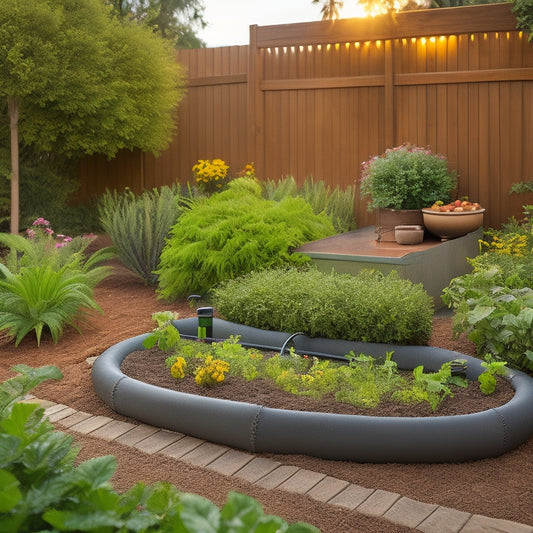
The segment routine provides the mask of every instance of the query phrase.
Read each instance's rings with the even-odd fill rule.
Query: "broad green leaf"
[[[6,513],[16,506],[22,497],[19,487],[20,484],[17,478],[9,472],[5,470],[0,470],[0,513]]]
[[[92,458],[82,463],[76,468],[76,472],[79,479],[87,483],[91,489],[96,489],[108,483],[116,469],[116,460],[114,456],[101,456],[103,457]]]
[[[183,524],[191,533],[200,531],[203,533],[217,533],[220,523],[220,511],[213,503],[206,499],[197,495],[185,493],[181,496],[180,501],[181,507],[180,518]]]
[[[12,435],[8,435],[4,433],[0,433],[0,468],[8,465],[19,457],[21,453],[20,445],[23,439]]]
[[[220,517],[228,531],[239,533],[245,533],[249,531],[253,531],[252,526],[257,523],[260,518],[263,517],[263,507],[255,500],[247,495],[234,492],[229,492],[227,502],[222,509],[220,513]]]
[[[1,422],[0,423],[0,429],[7,433],[25,440],[27,439],[27,434],[30,424],[34,427],[40,423],[44,414],[44,409],[35,404],[25,403],[20,402],[15,404],[12,409],[10,416]]]
[[[28,470],[47,472],[64,465],[66,461],[69,462],[73,437],[64,433],[58,432],[49,432],[26,446],[22,452],[21,461]]]
[[[470,324],[475,324],[488,317],[497,307],[491,306],[483,306],[477,305],[473,310],[468,313],[468,319]]]
[[[55,528],[61,531],[92,531],[105,530],[102,528],[115,528],[120,529],[123,525],[123,520],[118,516],[116,512],[110,511],[104,511],[98,510],[85,513],[78,511],[63,511],[55,509],[51,509],[43,513],[43,519]]]

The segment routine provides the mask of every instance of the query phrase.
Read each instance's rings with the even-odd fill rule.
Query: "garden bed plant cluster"
[[[443,363],[437,372],[424,372],[424,365],[418,365],[410,375],[400,372],[391,350],[381,359],[368,355],[351,352],[345,355],[344,363],[314,356],[300,355],[290,348],[287,353],[264,352],[241,345],[237,336],[222,341],[202,342],[182,339],[171,321],[178,318],[171,312],[159,312],[152,316],[159,326],[142,342],[146,348],[151,348],[157,344],[162,351],[174,352],[164,360],[173,378],[179,381],[191,376],[199,387],[222,386],[229,376],[251,381],[258,379],[267,380],[286,392],[319,400],[327,395],[333,395],[336,401],[370,409],[375,408],[383,399],[404,404],[429,403],[434,412],[446,397],[453,397],[453,389],[457,387],[468,387],[469,383],[465,375],[466,361],[460,359]],[[498,375],[505,375],[505,362],[487,361],[481,364],[486,370],[478,376],[479,387],[484,394],[492,394],[496,388]]]

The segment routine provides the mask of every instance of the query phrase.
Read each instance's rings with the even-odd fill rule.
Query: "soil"
[[[315,399],[285,392],[269,381],[262,379],[247,381],[241,378],[228,376],[220,386],[199,387],[192,376],[187,376],[181,380],[174,379],[165,365],[165,359],[173,354],[154,349],[133,352],[126,357],[121,366],[123,373],[135,379],[160,387],[197,395],[253,403],[273,408],[356,415],[418,417],[459,415],[482,411],[503,405],[514,396],[514,390],[507,380],[499,379],[496,391],[490,395],[484,395],[476,382],[470,382],[467,388],[452,386],[453,397],[446,397],[434,412],[428,402],[416,404],[401,404],[386,398],[375,408],[357,407],[347,403],[337,401],[332,393],[320,399]]]
[[[286,464],[325,474],[370,488],[386,490],[417,500],[482,515],[533,525],[533,436],[517,448],[497,458],[449,464],[374,464],[324,460],[301,455],[262,454]],[[153,328],[152,313],[163,310],[177,311],[182,319],[196,314],[184,300],[170,303],[158,299],[153,288],[144,285],[141,279],[124,268],[118,260],[113,260],[114,273],[95,289],[95,298],[105,314],[92,316],[91,323],[82,327],[83,335],[70,328],[66,329],[57,345],[44,335],[39,348],[34,339],[30,334],[16,347],[5,339],[0,339],[0,381],[13,377],[12,366],[21,363],[36,366],[51,364],[58,366],[65,376],[62,380],[44,383],[33,392],[38,397],[64,404],[78,410],[122,420],[129,420],[114,412],[96,396],[92,386],[87,358],[97,356],[108,347],[122,340],[149,331]],[[201,494],[219,505],[223,505],[230,490],[247,493],[262,503],[266,512],[279,515],[290,522],[302,520],[313,524],[325,532],[398,533],[414,530],[352,511],[322,504],[305,496],[274,490],[266,490],[243,481],[161,456],[150,455],[132,448],[75,433],[76,442],[82,447],[78,460],[110,454],[117,458],[118,468],[111,481],[117,490],[126,490],[139,480],[148,483],[162,480],[172,482],[181,490]],[[475,356],[475,346],[463,337],[453,339],[450,318],[435,318],[433,334],[428,344]],[[98,237],[93,244],[93,248],[108,244],[107,238]]]

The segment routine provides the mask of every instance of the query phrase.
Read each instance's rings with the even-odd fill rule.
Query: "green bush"
[[[315,269],[305,270],[289,268],[255,272],[238,279],[227,281],[212,291],[212,300],[219,314],[230,321],[264,329],[291,332],[302,332],[310,336],[371,342],[402,344],[426,344],[432,332],[433,302],[421,285],[399,278],[395,272],[387,275],[374,271],[364,271],[355,276],[344,274],[324,274]]]
[[[77,238],[69,242],[54,238],[48,222],[43,219],[37,219],[44,224],[34,226],[35,230],[31,230],[33,237],[27,239],[19,235],[0,234],[0,243],[11,248],[5,259],[5,264],[0,263],[0,331],[7,330],[8,336],[14,338],[17,346],[30,331],[35,331],[38,345],[45,327],[50,331],[53,341],[57,342],[66,324],[78,329],[77,323],[86,319],[88,311],[102,311],[93,298],[93,288],[111,273],[111,267],[98,265],[113,256],[114,252],[112,248],[100,249],[88,257],[83,253],[91,239]]]
[[[256,270],[275,267],[286,264],[302,264],[310,260],[306,257],[290,253],[293,249],[306,242],[322,238],[334,234],[334,229],[325,215],[315,215],[307,202],[301,198],[286,197],[279,202],[269,201],[261,197],[261,186],[250,178],[239,178],[229,182],[227,190],[196,201],[190,210],[182,214],[173,228],[161,255],[161,260],[157,273],[159,277],[159,294],[169,300],[196,292],[204,293],[222,281]]]
[[[519,269],[513,271],[509,267],[514,264],[511,257],[495,253],[482,255],[482,260],[473,261],[477,265],[472,273],[453,279],[443,293],[442,299],[449,307],[454,309],[453,329],[456,335],[463,333],[476,344],[478,355],[490,354],[498,359],[508,361],[512,367],[533,371],[533,290],[525,285]],[[508,270],[501,267],[502,263]]]
[[[99,204],[99,213],[101,225],[116,247],[119,258],[126,267],[140,276],[150,285],[157,285],[158,276],[154,272],[159,264],[161,252],[170,229],[179,217],[180,211],[180,196],[173,187],[164,186],[159,190],[146,191],[137,196],[129,189],[121,193],[106,191]]]
[[[498,230],[488,230],[480,244],[482,253],[474,258],[468,259],[473,268],[472,272],[453,279],[443,293],[442,299],[449,307],[454,309],[454,331],[456,335],[463,333],[476,345],[479,356],[489,355],[507,362],[512,366],[529,372],[533,371],[533,288],[533,263],[531,222],[528,217],[521,222],[511,219]]]
[[[20,403],[26,393],[46,379],[59,379],[62,375],[56,367],[31,368],[25,365],[18,365],[12,369],[21,374],[0,385],[0,440],[2,447],[0,458],[0,530],[5,533],[24,531],[84,531],[189,532],[236,533],[244,531],[268,533],[283,532],[291,533],[319,532],[313,526],[303,523],[289,524],[277,516],[265,515],[260,504],[247,495],[230,492],[225,506],[220,510],[210,501],[197,495],[180,492],[173,484],[161,482],[148,486],[140,482],[121,495],[113,489],[110,480],[116,468],[116,459],[112,456],[97,457],[75,465],[79,449],[73,446],[73,437],[55,430],[44,414],[44,409],[36,404]]]
[[[315,182],[312,177],[308,178],[299,189],[292,175],[278,181],[268,180],[262,183],[263,197],[270,200],[279,201],[289,196],[303,198],[310,204],[315,214],[325,213],[331,221],[337,233],[341,233],[353,230],[356,226],[354,213],[355,189],[351,187],[341,190],[338,186],[333,190],[322,181]]]

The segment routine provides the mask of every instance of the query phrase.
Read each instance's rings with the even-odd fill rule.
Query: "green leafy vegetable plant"
[[[46,379],[59,379],[62,373],[55,367],[43,367],[35,369],[22,364],[11,369],[21,374],[0,384],[0,524],[2,533],[14,533],[22,531],[83,531],[96,533],[105,531],[176,532],[237,533],[241,532],[272,533],[318,533],[319,529],[301,522],[290,524],[276,516],[264,514],[262,506],[248,495],[230,492],[225,505],[220,509],[207,499],[197,495],[181,492],[172,484],[161,482],[148,486],[139,482],[124,493],[116,492],[109,481],[116,468],[115,458],[111,456],[98,457],[76,464],[79,448],[73,446],[73,437],[55,430],[44,414],[44,409],[36,404],[20,402],[27,393]]]
[[[173,326],[172,321],[178,318],[178,314],[170,311],[163,311],[152,314],[152,319],[156,321],[157,325],[153,332],[146,337],[143,341],[143,346],[147,348],[152,348],[156,343],[162,351],[170,350],[179,343],[180,337],[178,330]]]
[[[507,363],[504,361],[495,361],[489,354],[481,364],[485,369],[485,371],[477,377],[481,391],[485,394],[491,394],[496,390],[497,384],[496,376],[498,375],[502,376],[506,375],[506,371],[505,367]]]
[[[263,354],[256,349],[248,349],[238,343],[239,337],[232,337],[224,341],[207,344],[189,340],[180,340],[172,349],[174,354],[166,358],[165,363],[174,379],[183,379],[191,375],[199,386],[223,385],[226,374],[248,380],[261,379],[270,381],[285,392],[321,400],[326,394],[333,394],[337,401],[369,409],[374,408],[385,398],[409,404],[428,402],[434,411],[447,396],[453,396],[452,386],[466,387],[468,383],[465,377],[452,373],[452,364],[457,361],[444,363],[438,371],[425,373],[422,365],[414,369],[412,380],[399,372],[391,350],[383,359],[363,354],[347,353],[345,362],[333,361],[298,354],[291,348],[288,354],[272,353]]]

